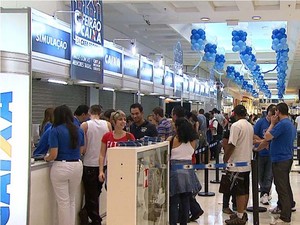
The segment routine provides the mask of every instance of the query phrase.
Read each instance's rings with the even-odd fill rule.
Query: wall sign
[[[166,87],[173,87],[174,89],[174,74],[173,72],[169,70],[165,70],[165,74],[164,83]]]
[[[111,71],[109,72],[114,72],[120,74],[122,74],[122,53],[118,52],[108,48],[102,48],[104,49],[103,52],[104,57],[103,58],[103,66],[104,70]]]
[[[29,151],[29,108],[30,104],[29,87],[29,76],[14,74],[0,74],[0,83],[6,85],[0,85],[0,178],[1,182],[0,207],[0,225],[11,225],[15,224],[22,225],[26,225],[27,217],[28,191]]]
[[[138,78],[138,72],[139,64],[139,60],[135,58],[131,57],[127,55],[124,55],[123,74],[129,76],[133,77]]]
[[[33,17],[32,22],[32,51],[68,60],[70,60],[70,33],[63,30],[50,25],[38,20],[39,19],[34,19],[34,15]]]
[[[148,63],[141,61],[140,70],[140,76],[141,80],[153,81],[153,64]]]
[[[71,78],[78,79],[100,83],[103,83],[103,32],[102,25],[103,21],[102,4],[102,0],[83,0],[79,1],[71,0],[72,10],[75,13],[72,13],[72,35],[71,62]]]

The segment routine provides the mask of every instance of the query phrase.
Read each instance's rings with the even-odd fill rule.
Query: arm
[[[105,178],[104,167],[104,162],[107,151],[107,147],[106,143],[104,143],[102,142],[100,151],[99,162],[99,180],[100,182],[104,182]]]
[[[81,127],[84,132],[84,144],[85,142],[84,146],[80,147],[80,152],[81,154],[85,154],[87,145],[87,138],[86,133],[87,135],[88,126],[87,122],[83,122],[85,123],[82,123],[80,127]]]
[[[273,136],[270,132],[279,120],[278,116],[274,115],[271,117],[271,123],[269,127],[265,133],[264,138],[266,141],[269,141],[273,139]]]
[[[226,152],[224,149],[224,155],[223,159],[225,163],[226,162],[227,163],[233,152],[235,148],[235,147],[234,145],[230,143],[230,144],[227,145]]]
[[[50,148],[49,155],[46,155],[44,158],[45,161],[48,162],[55,160],[57,157],[58,149],[57,147],[55,148]]]

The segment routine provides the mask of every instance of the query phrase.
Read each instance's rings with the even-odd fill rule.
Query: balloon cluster
[[[194,51],[200,51],[204,50],[205,45],[206,41],[206,35],[204,30],[200,28],[201,29],[192,29],[190,38],[191,40],[191,49]]]
[[[207,62],[215,62],[216,55],[217,51],[217,45],[215,44],[208,43],[205,45],[204,52],[203,60]]]
[[[246,45],[247,33],[245,31],[239,30],[235,30],[233,31],[232,32],[232,48],[233,52],[240,52],[245,50],[246,49]]]
[[[232,66],[228,66],[226,70],[227,78],[228,78],[238,85],[242,87],[241,88],[251,94],[253,97],[258,98],[258,93],[257,91],[253,89],[253,85],[249,83],[245,80],[243,75],[242,75],[238,72],[236,72],[234,67]]]
[[[214,69],[219,70],[217,71],[222,71],[224,69],[224,65],[226,61],[225,58],[226,57],[222,54],[216,54],[215,59]]]
[[[277,29],[273,30],[272,35],[272,49],[275,50],[276,54],[277,68],[277,79],[278,99],[282,99],[285,92],[285,81],[287,74],[286,72],[288,68],[287,63],[289,59],[288,55],[289,49],[287,44],[287,40],[286,29],[284,28],[279,28],[281,29]]]

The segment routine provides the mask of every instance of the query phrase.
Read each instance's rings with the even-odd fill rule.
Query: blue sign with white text
[[[103,62],[103,66],[104,70],[106,70],[117,73],[122,74],[122,55],[121,53],[108,48],[103,48],[103,55],[104,53]]]
[[[140,72],[140,76],[141,80],[153,81],[153,65],[145,62],[141,62]]]
[[[130,76],[136,78],[138,78],[138,72],[139,64],[139,60],[135,58],[125,55],[124,56],[124,62],[123,66],[124,72],[123,70],[124,75]]]
[[[56,57],[68,60],[70,60],[70,33],[47,24],[33,19],[32,22],[32,51],[35,52],[41,53],[47,55]]]
[[[103,19],[102,4],[102,0],[71,0],[72,12],[73,10],[72,17],[72,37],[71,60],[71,78],[89,81],[99,83],[103,83],[103,31],[102,27]]]
[[[165,86],[169,87],[173,87],[174,89],[174,73],[170,71],[167,71],[166,69],[165,73],[164,82]]]

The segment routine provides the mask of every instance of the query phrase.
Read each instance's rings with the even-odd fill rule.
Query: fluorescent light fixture
[[[202,17],[201,20],[201,21],[205,22],[210,21],[210,18],[206,17]]]
[[[48,79],[48,82],[53,83],[67,85],[67,82],[65,81],[52,79]]]
[[[133,55],[135,55],[137,52],[135,43],[133,43],[135,44],[131,43],[132,45],[131,50]]]
[[[106,87],[101,88],[106,91],[110,91],[114,92],[115,90],[112,88]]]
[[[163,96],[159,96],[160,99],[165,99],[165,97]]]
[[[257,16],[252,16],[252,20],[261,20],[261,16],[255,15]]]
[[[144,96],[146,94],[142,93],[139,93],[140,96]]]
[[[87,81],[78,81],[77,84],[96,84],[98,83]]]

